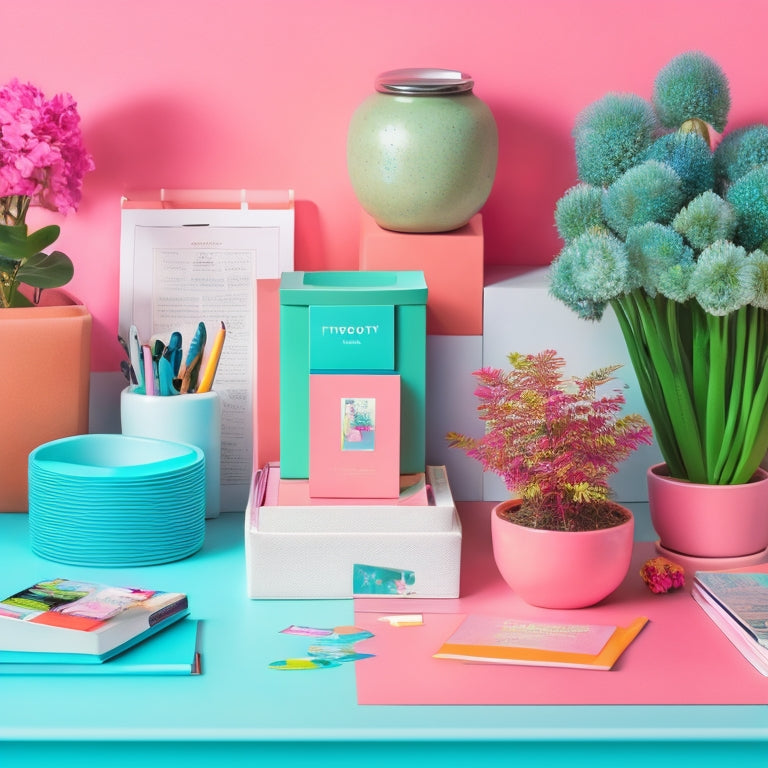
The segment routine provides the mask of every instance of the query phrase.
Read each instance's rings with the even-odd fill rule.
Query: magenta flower
[[[32,205],[37,205],[66,214],[77,209],[81,199],[82,182],[85,173],[94,168],[93,160],[83,144],[76,103],[70,94],[59,94],[48,100],[38,88],[31,84],[23,84],[14,79],[0,89],[0,198],[19,196],[28,197]]]
[[[58,225],[50,225],[30,234],[26,225],[26,215],[31,204],[65,214],[76,210],[80,204],[83,175],[94,168],[93,159],[84,148],[75,101],[70,94],[58,94],[48,101],[37,87],[13,79],[0,89],[0,306],[5,308],[27,306],[38,302],[43,289],[61,287],[72,278],[74,267],[68,256],[58,250],[46,255],[42,250],[55,242],[60,232]]]
[[[641,577],[653,593],[660,594],[683,587],[685,582],[683,568],[677,564],[663,557],[657,557],[646,561],[640,571]]]

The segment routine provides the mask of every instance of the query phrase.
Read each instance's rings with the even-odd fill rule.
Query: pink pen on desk
[[[154,367],[150,345],[144,344],[142,347],[142,351],[144,372],[145,394],[153,396],[156,395],[154,383],[155,379],[154,374]]]

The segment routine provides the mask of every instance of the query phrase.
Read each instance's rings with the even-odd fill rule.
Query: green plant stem
[[[617,316],[638,381],[642,395],[648,408],[654,428],[656,438],[666,462],[673,473],[681,473],[683,469],[682,461],[666,410],[660,381],[653,368],[653,364],[648,353],[639,308],[629,295],[625,295],[613,301],[612,305]]]
[[[733,362],[726,356],[722,363],[723,376],[729,374],[724,384],[723,397],[728,399],[724,404],[727,418],[719,446],[713,446],[713,450],[717,455],[710,467],[715,482],[721,482],[722,478],[731,476],[742,452],[738,450],[743,444],[745,429],[744,416],[747,415],[754,388],[754,334],[747,307],[743,307],[735,313],[731,324],[733,339]],[[712,318],[713,322],[720,319],[725,323],[728,318]]]
[[[640,289],[612,301],[655,431],[658,444],[672,475],[705,484],[732,484],[748,482],[768,449],[768,360],[767,339],[768,311],[748,305],[727,316],[708,315],[695,301],[682,304],[657,295],[653,299]]]
[[[705,475],[705,464],[702,448],[701,433],[686,371],[690,371],[690,357],[678,334],[672,335],[669,329],[669,318],[664,297],[651,298],[643,290],[636,290],[611,302],[621,307],[628,322],[621,325],[633,364],[637,368],[636,361],[640,361],[643,382],[638,378],[642,392],[651,416],[661,450],[673,476],[701,480]],[[676,321],[673,328],[679,328]]]
[[[725,430],[725,412],[727,408],[726,400],[729,395],[726,390],[726,381],[729,359],[729,317],[716,317],[708,314],[707,321],[709,336],[709,373],[705,419],[702,425],[706,463],[705,482],[710,483],[715,482],[713,476],[719,450],[723,444],[723,437]],[[734,354],[739,354],[738,344]]]

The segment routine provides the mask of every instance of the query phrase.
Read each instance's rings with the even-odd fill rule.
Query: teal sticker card
[[[393,305],[314,305],[309,307],[309,367],[312,372],[333,371],[393,371],[395,366],[395,314]]]
[[[414,571],[396,569],[363,564],[353,564],[353,592],[354,596],[363,595],[381,595],[402,596],[414,593],[415,579]]]

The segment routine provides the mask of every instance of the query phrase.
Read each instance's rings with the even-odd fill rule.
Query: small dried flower
[[[663,557],[656,557],[645,562],[640,571],[640,575],[651,591],[656,594],[666,593],[671,590],[682,588],[685,582],[684,575],[684,569],[679,565]]]

